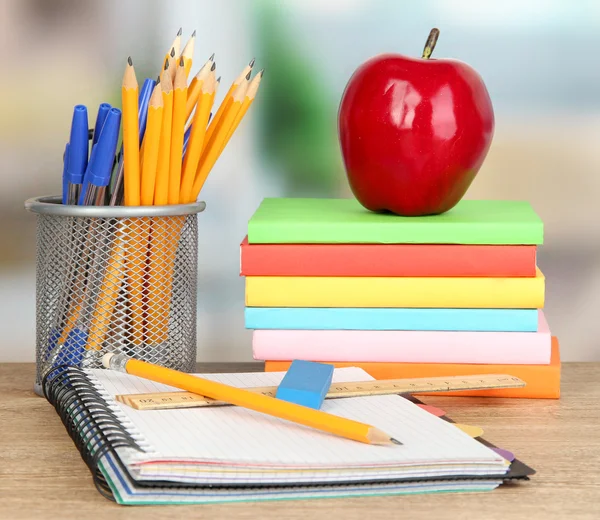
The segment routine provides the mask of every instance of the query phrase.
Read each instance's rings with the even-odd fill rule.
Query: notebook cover
[[[245,278],[245,304],[249,307],[393,307],[446,308],[516,308],[539,309],[544,307],[545,277],[538,268],[537,277],[519,278],[396,277],[266,277],[250,276]]]
[[[543,243],[543,222],[528,202],[504,200],[461,200],[454,208],[440,215],[417,217],[401,217],[397,215],[371,212],[362,207],[356,199],[294,198],[265,198],[248,222],[248,243],[367,243],[396,244],[409,243],[432,244],[501,244],[538,245]]]
[[[539,332],[495,332],[411,331],[278,330],[254,330],[252,342],[254,360],[299,360],[323,362],[342,362],[346,361],[369,362],[440,363],[507,364],[549,364],[551,353],[551,334],[544,314],[539,312]]]
[[[393,276],[522,277],[535,276],[537,247],[525,245],[475,245],[433,244],[249,244],[247,235],[241,243],[240,258],[240,276]]]
[[[519,378],[526,382],[526,386],[522,388],[482,390],[430,393],[421,395],[498,397],[505,398],[535,398],[558,399],[560,395],[560,370],[561,366],[558,339],[554,336],[552,340],[552,348],[551,363],[547,365],[518,365],[496,364],[485,365],[471,364],[411,363],[338,362],[333,362],[334,366],[339,368],[353,366],[360,367],[376,379],[390,379],[452,376],[501,373],[509,374]],[[265,371],[285,371],[290,366],[290,361],[265,361]]]
[[[532,332],[538,331],[538,309],[509,309],[393,308],[339,308],[245,307],[245,328],[250,329],[281,330],[406,330],[431,331]]]

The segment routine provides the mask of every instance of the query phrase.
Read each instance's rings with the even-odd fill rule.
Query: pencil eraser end
[[[113,353],[107,353],[103,355],[102,359],[102,363],[105,368],[110,368],[110,362],[111,358],[116,354]]]
[[[331,385],[334,369],[334,365],[301,360],[294,360],[291,364],[289,368],[277,389],[276,396],[279,399],[315,409],[320,409]]]

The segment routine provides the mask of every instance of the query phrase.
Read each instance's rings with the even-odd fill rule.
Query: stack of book
[[[270,198],[263,201],[248,223],[248,234],[241,245],[241,275],[246,277],[245,327],[253,330],[253,358],[266,362],[265,371],[284,371],[294,359],[327,362],[339,367],[358,366],[377,379],[386,379],[504,373],[513,375],[527,382],[524,388],[461,392],[455,395],[479,395],[503,397],[559,398],[560,391],[560,358],[557,338],[552,336],[544,314],[545,277],[536,264],[537,247],[543,242],[543,223],[527,201],[464,200],[446,214],[423,217],[403,217],[366,211],[355,199]]]

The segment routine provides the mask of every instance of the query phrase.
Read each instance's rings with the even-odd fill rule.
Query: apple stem
[[[439,29],[433,28],[430,32],[423,51],[422,58],[425,59],[429,59],[432,54],[439,36]]]

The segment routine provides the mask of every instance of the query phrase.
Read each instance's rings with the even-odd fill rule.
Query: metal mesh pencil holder
[[[37,215],[36,304],[36,378],[34,389],[41,396],[41,379],[55,367],[66,364],[83,368],[102,368],[101,357],[108,352],[123,352],[138,359],[186,372],[193,371],[196,361],[197,257],[197,214],[205,210],[204,202],[177,205],[128,207],[122,206],[76,206],[62,205],[59,197],[39,197],[27,200],[24,207]]]

